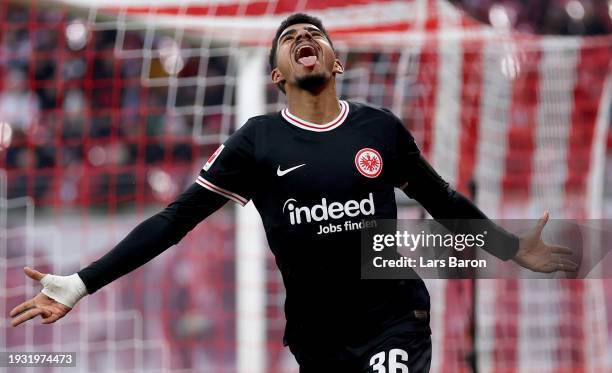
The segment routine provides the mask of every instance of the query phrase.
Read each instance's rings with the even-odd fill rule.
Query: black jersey
[[[287,292],[286,308],[287,326],[284,340],[303,356],[319,356],[326,351],[336,357],[339,350],[367,345],[385,330],[394,330],[399,333],[428,332],[429,296],[422,280],[361,280],[360,223],[365,219],[391,219],[397,217],[393,187],[400,187],[409,196],[415,199],[435,218],[458,222],[462,219],[481,219],[488,222],[488,242],[483,249],[504,260],[512,258],[518,249],[518,238],[492,223],[475,205],[454,190],[436,173],[422,156],[412,137],[399,120],[388,111],[360,104],[341,101],[342,111],[335,120],[325,125],[314,125],[295,117],[285,109],[280,113],[254,117],[227,140],[208,160],[196,181],[162,211],[141,223],[110,251],[78,272],[90,294],[144,264],[178,242],[199,223],[230,199],[244,205],[252,199],[261,216],[269,243],[281,272]],[[461,224],[451,224],[450,231],[461,230]]]
[[[420,153],[413,138],[398,119],[388,111],[357,103],[340,101],[341,111],[337,118],[327,124],[315,125],[294,116],[286,109],[281,112],[252,118],[226,141],[208,160],[197,179],[198,184],[243,205],[251,199],[261,216],[270,248],[274,254],[285,284],[287,295],[285,308],[287,321],[286,343],[300,343],[315,339],[320,345],[322,337],[330,343],[344,344],[348,341],[364,339],[388,325],[411,319],[413,310],[429,310],[429,296],[422,280],[360,280],[360,231],[363,219],[395,219],[397,214],[394,188],[406,186],[409,181],[410,161]],[[409,322],[415,330],[429,331],[427,323]]]

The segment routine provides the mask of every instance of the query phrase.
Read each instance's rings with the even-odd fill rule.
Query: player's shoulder
[[[258,131],[268,128],[272,126],[276,126],[280,120],[280,116],[279,113],[270,113],[266,114],[250,117],[244,124],[240,129],[245,133],[253,134]]]
[[[262,126],[275,125],[276,123],[277,122],[281,120],[280,112],[273,112],[269,113],[255,116],[249,118],[248,123],[252,126]]]
[[[250,137],[255,136],[257,132],[263,128],[267,127],[276,121],[278,121],[277,115],[273,114],[265,114],[251,117],[234,133],[234,135],[245,136]]]
[[[378,116],[392,120],[398,120],[397,116],[389,109],[384,107],[373,105],[368,103],[353,101],[346,101],[350,104],[351,109],[355,114],[371,116]]]
[[[381,126],[394,126],[401,122],[399,118],[390,110],[387,108],[361,102],[348,101],[351,108],[354,119],[358,120],[362,119],[370,123],[375,123]]]

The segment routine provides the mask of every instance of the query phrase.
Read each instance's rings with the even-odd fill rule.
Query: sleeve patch
[[[215,151],[208,159],[203,168],[204,171],[207,171],[212,165],[218,157],[219,155],[223,150],[225,146],[224,144],[221,144]]]

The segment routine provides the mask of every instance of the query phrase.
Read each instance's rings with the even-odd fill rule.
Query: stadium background
[[[607,135],[612,107],[604,85],[610,73],[612,3],[604,1],[455,1],[456,8],[443,1],[217,1],[132,1],[129,8],[117,1],[4,1],[0,3],[0,143],[1,180],[0,307],[4,313],[39,289],[24,278],[21,267],[28,264],[44,272],[71,274],[108,250],[142,219],[154,213],[191,182],[206,158],[240,123],[239,99],[245,61],[253,60],[265,79],[262,61],[272,30],[285,13],[305,9],[323,17],[348,68],[339,85],[341,96],[392,108],[406,123],[431,161],[460,190],[469,194],[471,182],[477,186],[477,203],[494,217],[534,217],[546,207],[556,216],[582,218],[612,215],[612,147]],[[241,218],[252,228],[258,224],[229,204],[178,244],[150,263],[85,300],[65,319],[53,326],[28,325],[14,330],[4,315],[0,336],[0,350],[31,351],[79,351],[79,371],[292,372],[296,365],[281,344],[283,288],[272,260],[266,256],[262,285],[240,277],[239,263],[259,259],[239,254]],[[476,360],[480,372],[612,372],[612,287],[609,281],[480,281],[476,298],[472,281],[428,281],[434,308],[434,372],[472,372],[470,359]],[[267,83],[260,92],[252,80],[254,101],[262,100],[266,112],[284,107],[276,88]],[[240,311],[236,302],[246,293],[262,294],[263,315]],[[264,327],[263,339],[237,339],[242,328]],[[418,216],[420,211],[403,200],[402,216]],[[439,141],[441,133],[457,140],[453,145]],[[247,351],[261,355],[244,366]],[[499,49],[491,46],[491,40],[504,44]],[[479,320],[470,318],[475,306]]]

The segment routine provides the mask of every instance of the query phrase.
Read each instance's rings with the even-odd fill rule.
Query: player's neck
[[[287,93],[287,99],[289,112],[300,119],[316,124],[324,124],[333,120],[339,115],[341,108],[335,91],[335,87],[332,89],[327,89],[315,95],[305,90],[295,90]]]

